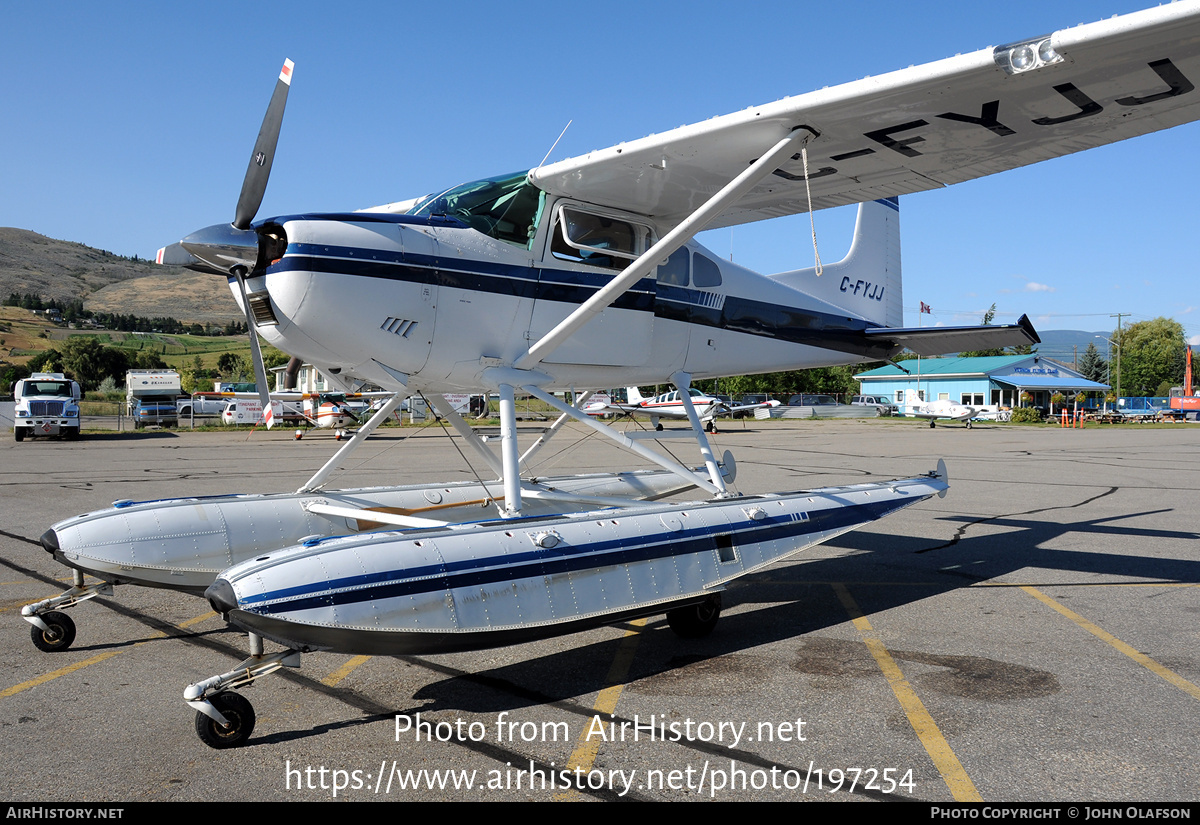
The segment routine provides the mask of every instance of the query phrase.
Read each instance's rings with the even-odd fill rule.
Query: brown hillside
[[[88,310],[153,317],[168,316],[182,321],[224,323],[243,318],[222,277],[195,273],[182,268],[157,266],[151,261],[126,258],[77,243],[53,239],[28,230],[0,227],[0,298],[28,293],[61,301],[82,297]]]
[[[60,300],[83,297],[111,283],[143,276],[150,273],[153,265],[149,262],[125,258],[77,243],[52,239],[27,230],[11,228],[0,228],[0,294],[6,296],[13,292],[20,294],[30,293]]]
[[[224,324],[233,320],[244,321],[244,317],[236,304],[225,279],[217,275],[198,273],[175,267],[161,267],[146,276],[111,284],[90,295],[85,301],[86,309],[96,312],[130,314],[147,317],[172,317],[185,322]]]

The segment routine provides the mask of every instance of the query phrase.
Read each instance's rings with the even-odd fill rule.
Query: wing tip
[[[1021,316],[1016,323],[1032,340],[1033,344],[1042,344],[1040,336],[1036,331],[1026,313]]]

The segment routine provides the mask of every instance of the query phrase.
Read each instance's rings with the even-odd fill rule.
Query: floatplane
[[[652,427],[657,431],[663,431],[662,418],[688,420],[688,414],[682,397],[684,393],[676,389],[650,398],[642,397],[639,387],[627,387],[626,392],[627,404],[609,400],[591,402],[584,406],[584,411],[590,415],[648,415]],[[690,402],[706,432],[716,433],[715,419],[721,415],[727,415],[756,409],[780,406],[781,402],[773,400],[750,404],[734,405],[719,397],[707,395],[695,387],[690,387],[687,392]]]
[[[672,628],[688,637],[712,631],[728,581],[947,490],[946,467],[896,481],[754,496],[733,494],[734,461],[713,452],[688,392],[694,379],[891,359],[905,348],[923,355],[1039,342],[1028,320],[1005,326],[904,328],[896,198],[1189,122],[1200,116],[1200,4],[1180,2],[770,103],[569,159],[358,212],[256,218],[274,156],[293,66],[285,62],[250,161],[232,223],[208,227],[161,251],[159,261],[226,276],[250,327],[260,388],[266,386],[254,333],[354,390],[367,381],[395,394],[296,492],[130,503],[56,523],[41,542],[76,573],[76,587],[26,611],[42,647],[58,648],[74,631],[62,609],[123,582],[203,592],[216,610],[250,635],[250,656],[237,668],[186,687],[200,737],[214,747],[236,746],[251,736],[255,712],[236,689],[318,650],[384,654],[466,650],[552,636],[637,616],[665,613]],[[326,491],[328,477],[406,397],[421,392],[496,476],[495,482]],[[841,263],[765,276],[719,259],[692,239],[701,230],[853,203],[861,204],[851,250]],[[691,430],[701,462],[690,468],[648,446],[657,433],[625,433],[588,417],[574,389],[666,383],[677,390]],[[658,465],[659,470],[547,479],[522,473],[531,457],[573,420]],[[473,432],[441,395],[482,390],[499,393],[500,449]],[[517,445],[516,394],[538,397],[561,416],[523,453]],[[698,489],[702,498],[683,504],[661,502],[682,488]],[[263,638],[285,647],[265,654]]]

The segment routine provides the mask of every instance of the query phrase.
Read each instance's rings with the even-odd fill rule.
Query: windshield
[[[43,396],[72,397],[71,386],[69,382],[49,382],[41,381],[33,382],[27,381],[25,385],[24,394],[31,396]]]
[[[420,200],[407,214],[417,216],[444,216],[456,218],[476,230],[499,240],[527,246],[536,228],[536,220],[541,204],[541,191],[527,182],[527,172],[520,172],[466,183]]]

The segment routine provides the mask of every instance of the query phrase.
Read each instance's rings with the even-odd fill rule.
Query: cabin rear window
[[[695,252],[692,263],[693,267],[692,280],[693,286],[701,288],[708,288],[719,287],[722,282],[721,272],[718,264],[706,256]]]

